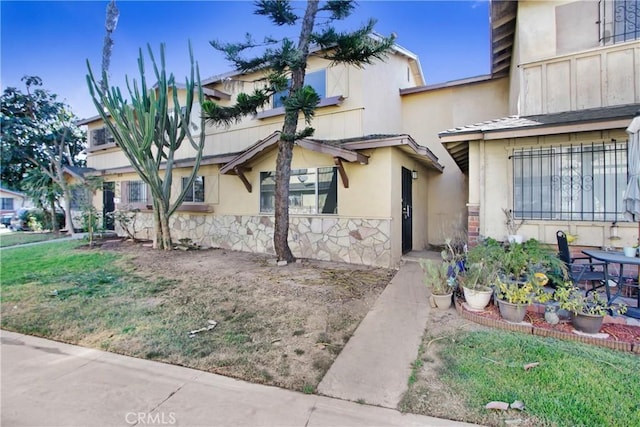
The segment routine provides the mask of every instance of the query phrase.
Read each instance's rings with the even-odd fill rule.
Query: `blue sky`
[[[43,79],[45,88],[57,94],[70,105],[77,116],[82,118],[95,115],[95,110],[90,100],[85,80],[87,59],[97,71],[100,66],[107,1],[2,1],[0,5],[0,36],[1,50],[0,74],[2,90],[8,86],[24,87],[20,80],[23,75],[37,75]],[[192,43],[195,58],[199,64],[202,78],[230,71],[230,65],[208,43],[214,39],[231,42],[242,40],[248,31],[258,40],[267,35],[278,37],[283,29],[272,26],[265,17],[253,15],[253,1],[117,1],[121,16],[113,36],[115,42],[110,72],[112,85],[124,85],[124,76],[136,77],[138,49],[150,43],[155,52],[163,41],[167,46],[167,68],[181,81],[188,72],[188,40]],[[489,73],[489,28],[488,1],[373,1],[361,0],[352,16],[340,24],[342,29],[353,29],[371,18],[377,19],[376,31],[385,35],[396,32],[398,44],[418,55],[428,84],[437,83]],[[296,7],[302,12],[305,4],[296,2]]]

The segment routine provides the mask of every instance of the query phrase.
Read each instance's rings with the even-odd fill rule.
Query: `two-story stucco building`
[[[488,75],[427,86],[417,56],[397,45],[386,60],[363,68],[332,64],[312,55],[308,64],[306,80],[323,98],[314,120],[315,136],[296,143],[292,165],[289,244],[296,256],[394,267],[403,253],[443,243],[452,228],[467,226],[472,240],[482,235],[503,239],[506,233],[502,208],[512,209],[517,217],[525,220],[521,233],[553,243],[558,227],[579,234],[581,244],[601,246],[612,222],[619,219],[616,205],[626,170],[626,127],[640,104],[640,49],[637,7],[630,12],[637,25],[623,34],[613,12],[622,2],[598,1],[493,1],[490,8],[492,70]],[[202,245],[272,253],[275,149],[284,114],[276,97],[260,114],[228,128],[207,127],[205,151],[198,178],[180,211],[171,220],[173,239],[187,237]],[[104,178],[104,190],[95,200],[105,213],[117,208],[140,207],[137,235],[151,238],[148,192],[97,117],[80,122],[89,127],[88,165]],[[261,75],[241,75],[230,73],[202,81],[206,95],[223,105],[233,105],[237,93],[251,91]],[[183,167],[193,163],[194,152],[185,146],[179,153]],[[624,243],[633,238],[632,226],[620,225]],[[183,180],[173,179],[177,191]],[[176,174],[187,176],[187,168]],[[589,167],[589,178],[582,178]]]
[[[509,114],[497,114],[490,120],[482,122],[469,121],[463,126],[452,127],[440,133],[441,140],[469,181],[467,198],[469,235],[472,240],[481,235],[502,239],[506,235],[504,208],[512,210],[516,219],[525,220],[518,233],[554,244],[556,230],[562,229],[578,236],[578,244],[588,246],[628,246],[638,242],[637,224],[624,223],[622,198],[627,185],[628,153],[626,128],[640,109],[640,7],[636,1],[604,0],[600,1],[538,1],[492,2],[492,51],[495,68],[501,59],[508,74],[505,90],[488,94],[491,99],[500,96]]]

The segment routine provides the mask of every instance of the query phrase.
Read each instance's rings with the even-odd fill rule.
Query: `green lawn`
[[[29,243],[44,241],[67,237],[66,235],[55,234],[50,232],[11,232],[7,233],[0,234],[0,247],[5,247],[18,245],[22,244]]]
[[[439,356],[444,361],[439,378],[449,387],[453,395],[462,400],[476,415],[467,421],[500,426],[505,419],[519,418],[523,415],[514,410],[503,413],[491,413],[483,408],[490,401],[501,401],[511,403],[517,400],[525,402],[527,416],[534,425],[571,426],[640,426],[640,356],[573,342],[495,330],[466,332],[433,343]],[[418,381],[405,398],[403,410],[414,411],[420,399],[428,399]],[[522,368],[527,364],[536,362],[540,365],[528,370]],[[430,357],[424,357],[419,363],[429,365]]]

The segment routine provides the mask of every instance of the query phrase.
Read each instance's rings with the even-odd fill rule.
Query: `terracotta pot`
[[[501,316],[506,321],[510,323],[522,323],[526,315],[528,304],[518,304],[510,303],[506,301],[498,299],[498,304]]]
[[[452,302],[452,293],[448,293],[450,294],[442,295],[438,295],[432,294],[431,297],[435,303],[436,307],[439,309],[447,309],[451,306]]]
[[[466,302],[469,307],[473,310],[483,310],[488,304],[494,291],[490,288],[486,288],[470,289],[463,286],[463,291]]]
[[[594,334],[599,332],[604,320],[604,315],[594,315],[582,313],[577,314],[571,313],[571,320],[573,325],[576,330],[587,333]]]

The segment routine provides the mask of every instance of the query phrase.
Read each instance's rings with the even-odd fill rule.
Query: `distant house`
[[[7,189],[0,187],[0,215],[5,214],[11,214],[15,213],[19,209],[25,207],[29,207],[33,206],[33,205],[29,198],[23,193]]]

